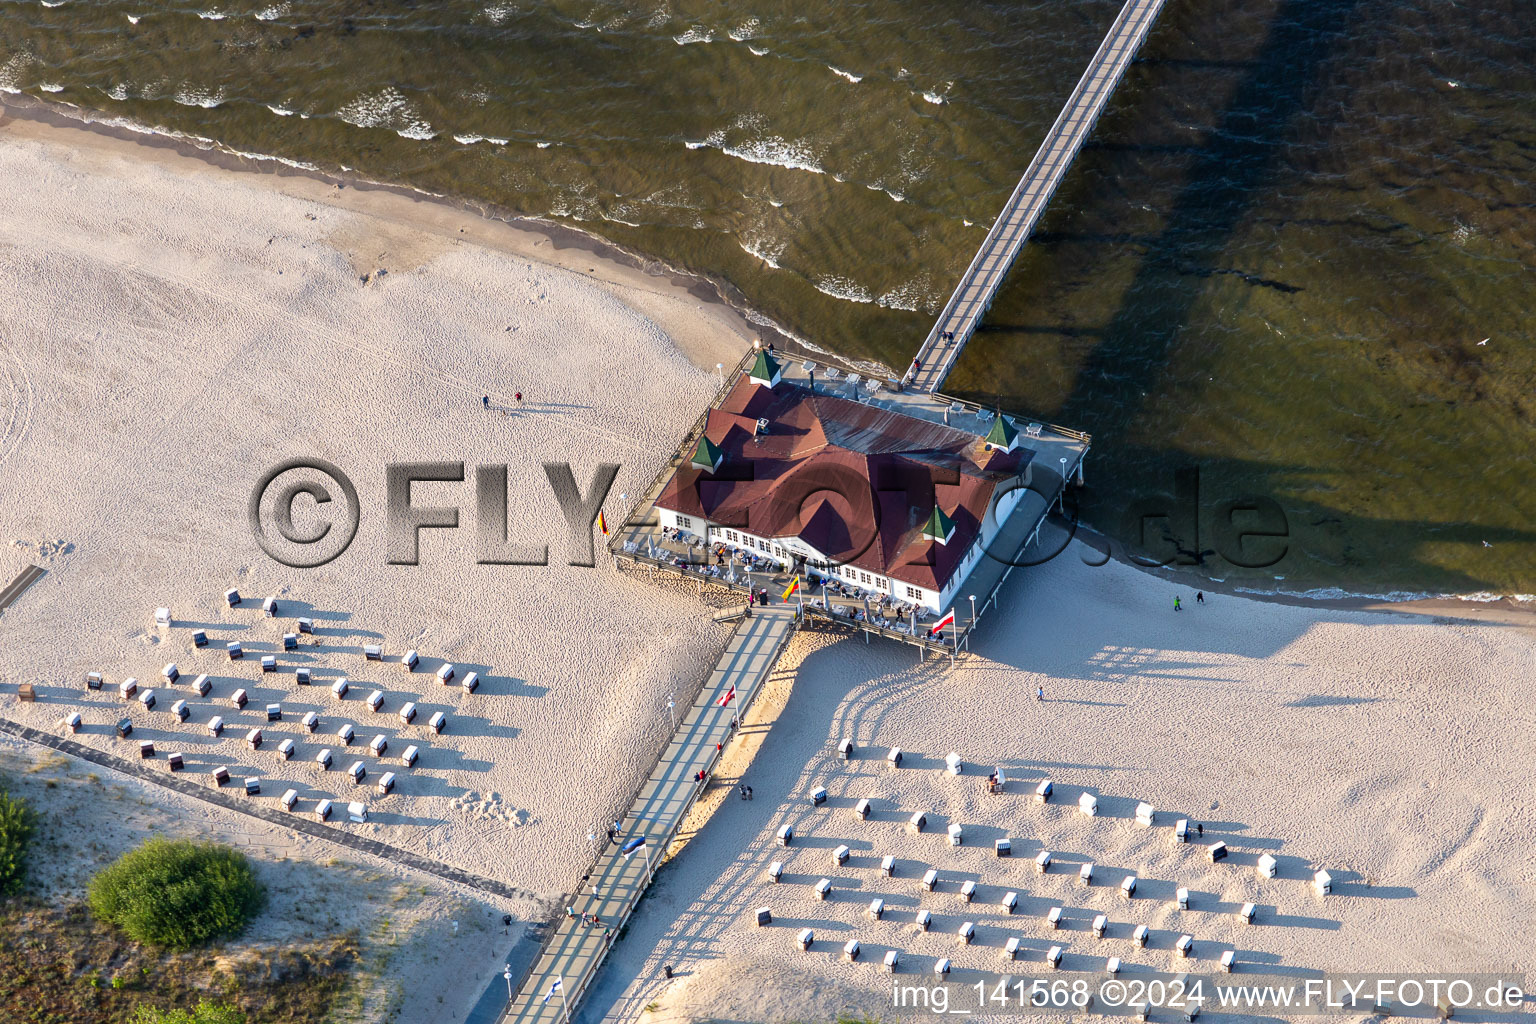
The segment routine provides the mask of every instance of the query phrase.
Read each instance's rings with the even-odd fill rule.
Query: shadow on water
[[[1419,581],[1414,589],[1458,593],[1486,589],[1486,579],[1427,558],[1420,545],[1492,546],[1489,554],[1536,542],[1536,530],[1459,521],[1425,522],[1419,520],[1345,513],[1327,503],[1331,493],[1322,487],[1313,501],[1283,483],[1315,475],[1315,469],[1302,465],[1227,458],[1190,458],[1175,450],[1125,443],[1114,453],[1112,466],[1100,461],[1097,483],[1090,475],[1077,512],[1081,522],[1108,536],[1111,554],[1120,560],[1132,555],[1145,566],[1162,565],[1233,583],[1278,584],[1283,590],[1305,590],[1314,580],[1331,584],[1347,578],[1352,589],[1370,593],[1393,590],[1403,577]],[[1283,493],[1279,505],[1281,537],[1235,536],[1259,528],[1246,510],[1249,498]],[[1194,486],[1181,486],[1179,474],[1199,470]],[[1144,520],[1139,517],[1149,510],[1168,513]],[[1384,551],[1390,551],[1391,564],[1383,564]],[[1102,551],[1103,540],[1089,540]]]
[[[988,322],[964,359],[972,366],[954,380],[955,391],[975,401],[1009,404],[1007,396],[974,389],[980,366],[991,364],[1001,370],[990,379],[1024,378],[1031,370],[1020,361],[1025,334],[1076,340],[1088,348],[1073,377],[1060,381],[1058,422],[1090,428],[1096,443],[1093,471],[1081,496],[1083,521],[1134,548],[1127,508],[1133,497],[1171,489],[1173,471],[1196,461],[1181,452],[1176,435],[1158,438],[1142,428],[1149,392],[1170,364],[1179,334],[1192,326],[1203,292],[1188,279],[1235,273],[1251,286],[1293,292],[1295,284],[1256,277],[1225,265],[1228,246],[1286,168],[1287,125],[1307,112],[1327,62],[1342,45],[1361,5],[1357,0],[1287,0],[1276,7],[1262,43],[1244,60],[1147,57],[1140,64],[1239,76],[1198,145],[1095,142],[1057,200],[1072,229],[1040,232],[1029,248],[1087,247],[1075,257],[1063,252],[1032,260],[1071,288],[1099,275],[1112,249],[1136,254],[1134,275],[1104,326],[1079,322],[1050,323],[1050,314],[1031,323]],[[1358,515],[1332,507],[1326,488],[1312,490],[1320,500],[1298,499],[1296,482],[1318,474],[1318,467],[1232,458],[1200,459],[1201,488],[1216,501],[1250,495],[1286,494],[1283,507],[1292,542],[1282,562],[1244,571],[1215,558],[1207,540],[1174,517],[1164,529],[1178,564],[1201,566],[1212,575],[1292,580],[1284,586],[1303,586],[1308,578],[1370,586],[1385,580],[1412,578],[1424,589],[1464,591],[1486,588],[1487,579],[1416,555],[1414,545],[1530,542],[1529,531]],[[1138,188],[1123,165],[1171,153],[1190,155],[1155,232],[1121,230],[1103,216],[1130,218]],[[1187,111],[1157,108],[1133,70],[1116,104],[1154,123],[1127,134],[1173,140],[1186,128]],[[1039,381],[1022,384],[1033,392],[1024,403],[1048,401]],[[1160,34],[1180,31],[1164,17],[1148,44],[1154,50]],[[1023,287],[1035,296],[1043,287],[1027,269]],[[1376,564],[1388,550],[1394,565]]]
[[[1343,38],[1359,0],[1288,0],[1277,7],[1267,39],[1253,60],[1242,64],[1245,73],[1196,158],[1157,238],[1151,239],[1128,296],[1165,293],[1171,298],[1160,304],[1156,323],[1149,323],[1146,310],[1134,301],[1123,302],[1078,375],[1076,385],[1061,413],[1071,423],[1109,407],[1118,413],[1108,434],[1134,420],[1143,381],[1127,378],[1121,370],[1131,364],[1155,372],[1166,364],[1176,335],[1187,325],[1199,292],[1179,282],[1184,275],[1222,272],[1217,261],[1274,173],[1286,142],[1284,127],[1307,108],[1308,89],[1336,41]]]

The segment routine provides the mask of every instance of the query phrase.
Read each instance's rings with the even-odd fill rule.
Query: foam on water
[[[827,173],[820,164],[814,148],[805,140],[790,141],[776,135],[767,135],[750,138],[739,142],[731,142],[729,136],[744,127],[754,130],[762,123],[756,118],[742,118],[731,131],[716,131],[702,141],[684,141],[687,149],[714,148],[727,155],[747,162],[823,174]]]
[[[38,88],[45,92],[54,93],[61,92],[64,88],[63,84],[45,82],[39,84]]]
[[[226,146],[216,140],[202,136],[149,125],[130,118],[113,116],[104,118],[90,117],[89,121],[134,132],[143,135],[164,137],[190,143],[201,149],[215,150],[255,161],[272,162],[311,172],[317,172],[322,169],[312,163],[272,154],[246,151]]]
[[[292,116],[297,112],[278,105],[268,105],[268,108],[274,115],[284,117]]]
[[[862,81],[864,76],[843,70],[831,65],[826,65],[828,69],[836,75],[845,79],[851,83],[857,84]]]
[[[281,2],[267,7],[255,13],[254,17],[258,20],[267,21],[275,20],[289,13],[291,9],[290,4],[286,2]]]
[[[142,16],[129,14],[125,16],[130,23],[136,25],[140,22]]]
[[[198,12],[199,18],[206,20],[224,20],[227,16],[225,13],[215,9]]]
[[[192,106],[210,109],[218,107],[224,100],[222,90],[210,90],[202,87],[182,86],[173,93],[172,98],[176,103],[186,106]]]
[[[742,42],[754,38],[760,26],[760,20],[755,17],[751,17],[736,27],[730,30],[728,34],[731,39],[738,42]]]
[[[773,269],[783,269],[778,261],[788,246],[783,240],[772,239],[764,237],[747,237],[739,239],[738,243],[743,250]]]
[[[405,139],[424,140],[435,138],[436,132],[399,89],[389,86],[375,92],[360,95],[340,109],[336,116],[348,123],[361,128],[389,128]]]
[[[713,31],[695,26],[683,33],[674,37],[674,42],[681,46],[697,43],[708,43],[713,41],[714,36]]]
[[[765,47],[761,48],[748,44],[748,49],[754,56],[766,56],[770,51]]]
[[[931,279],[925,274],[887,291],[876,299],[877,304],[882,307],[913,312],[937,312],[932,294]]]
[[[516,6],[510,3],[496,3],[484,8],[481,13],[482,17],[492,25],[501,25],[515,12]]]
[[[23,52],[11,57],[4,65],[0,65],[0,92],[15,93],[20,92],[20,84],[23,71],[34,59],[30,53]]]
[[[721,152],[748,162],[775,166],[821,174],[827,173],[816,161],[815,153],[809,145],[802,141],[790,142],[778,136],[769,136],[738,145],[720,146]]]
[[[875,295],[851,279],[840,275],[831,275],[812,282],[813,286],[819,291],[831,297],[851,302],[863,304],[875,303]]]

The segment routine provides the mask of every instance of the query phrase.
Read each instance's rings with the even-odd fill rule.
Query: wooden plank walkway
[[[1164,0],[1127,0],[1101,45],[916,356],[923,368],[912,376],[914,386],[932,393],[941,387],[994,298],[1011,265],[1025,243],[1164,4]]]
[[[717,744],[724,744],[732,734],[731,720],[750,703],[794,631],[795,606],[776,603],[743,619],[694,703],[683,715],[672,740],[623,821],[618,840],[599,859],[588,884],[571,905],[577,917],[562,920],[502,1019],[517,1024],[561,1024],[572,1014],[610,949],[609,931],[617,935],[650,881],[652,867],[659,866],[671,841],[705,784],[696,780],[698,771],[711,772],[718,757]],[[619,844],[644,836],[647,846],[624,858]],[[719,701],[734,688],[735,698],[723,707]],[[587,916],[596,914],[598,924],[586,924]]]
[[[45,574],[46,570],[36,565],[28,565],[0,594],[0,612],[4,611],[34,583]]]

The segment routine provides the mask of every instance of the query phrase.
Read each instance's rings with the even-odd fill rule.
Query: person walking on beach
[[[1197,835],[1203,837],[1203,823],[1197,823]]]
[[[1036,695],[1037,702],[1043,702],[1043,685],[1038,685]]]
[[[1203,592],[1197,592],[1196,599],[1197,604],[1204,604],[1205,600],[1203,596]]]
[[[523,404],[523,396],[520,391],[515,393],[514,397],[518,407],[521,408]]]
[[[1176,596],[1174,600],[1174,609],[1176,612],[1181,611],[1181,602],[1180,598]]]
[[[744,784],[739,787],[740,797],[743,801],[747,799],[747,786]]]
[[[487,411],[489,411],[489,396],[485,394],[482,398],[482,402],[483,408]]]
[[[746,797],[749,802],[753,799],[753,788],[750,786],[746,786]]]

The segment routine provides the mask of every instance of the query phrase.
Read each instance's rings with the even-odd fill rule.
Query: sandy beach
[[[305,811],[321,799],[367,799],[371,821],[342,827],[522,890],[520,900],[484,900],[432,882],[381,969],[407,993],[454,955],[475,975],[442,1005],[414,996],[377,1004],[399,1022],[462,1019],[522,927],[555,911],[650,768],[670,727],[667,700],[689,701],[729,634],[693,583],[617,573],[599,542],[595,569],[568,565],[567,532],[542,464],[568,462],[583,489],[601,462],[621,465],[605,511],[615,519],[647,484],[753,336],[748,322],[675,282],[540,233],[407,196],[284,174],[236,172],[161,148],[23,120],[0,121],[0,524],[0,578],[37,564],[47,572],[0,617],[0,716],[51,732],[71,710],[85,719],[76,740],[130,758],[142,739],[186,754],[189,770],[261,778],[264,806],[294,787]],[[1063,977],[1090,977],[1117,955],[1128,972],[1171,969],[1178,935],[1194,937],[1193,970],[1211,971],[1225,949],[1250,971],[1536,971],[1528,929],[1536,915],[1531,618],[1474,607],[1373,608],[1270,601],[1207,592],[1117,563],[1090,568],[1076,550],[1013,576],[966,658],[919,663],[913,648],[827,633],[801,633],[770,682],[580,1015],[581,1021],[830,1020],[841,1011],[899,1020],[879,958],[893,948],[914,977],[951,957],[957,984],[1000,969],[1004,941],[1021,939],[1016,973],[1039,974],[1048,948],[1064,946]],[[43,872],[49,891],[67,897],[90,864],[152,831],[214,835],[250,850],[299,899],[336,882],[322,866],[347,852],[120,776],[88,783],[67,764],[65,788],[30,787],[68,847],[101,819],[101,848]],[[297,455],[334,462],[356,482],[363,515],[352,546],[320,569],[286,569],[258,548],[245,513],[252,486],[266,468]],[[428,460],[466,463],[468,481],[416,484],[413,503],[459,507],[459,529],[422,531],[418,566],[389,564],[384,467]],[[508,465],[510,537],[550,546],[548,567],[476,564],[474,466]],[[347,875],[353,901],[371,885],[423,885],[422,879],[372,862]],[[1171,836],[1180,817],[1232,850],[1220,864]],[[432,674],[446,662],[480,674],[478,693],[439,685]],[[367,930],[377,912],[339,900],[324,921]],[[154,710],[117,699],[116,684],[131,675],[160,695]],[[293,652],[280,639],[303,614],[318,626]],[[294,924],[270,913],[255,938],[280,940]],[[1334,893],[1319,898],[1307,884],[1318,867],[1333,873]],[[442,933],[443,918],[477,922],[468,940]],[[1265,853],[1278,859],[1278,878],[1260,879],[1253,865]],[[983,780],[996,767],[1009,776],[1003,794],[988,794]],[[1139,801],[1157,807],[1151,830],[1132,822]],[[5,756],[20,765],[40,755],[8,741]],[[354,788],[343,769],[360,759],[369,785]],[[859,964],[838,956],[849,937],[864,944]],[[387,769],[400,780],[387,797],[371,785]],[[792,943],[802,926],[819,935],[807,954]],[[408,674],[394,659],[416,648],[421,670]],[[1097,818],[1076,812],[1081,793],[1098,797]],[[1056,793],[1043,807],[1030,794],[1048,777]],[[422,749],[414,768],[394,760],[408,743]],[[1118,895],[1124,874],[1141,879],[1133,901]],[[187,686],[201,672],[214,684],[205,700]],[[772,842],[785,823],[798,834],[788,851]],[[337,748],[331,772],[313,763],[321,747]],[[1152,930],[1145,950],[1127,941],[1136,924]],[[766,904],[777,920],[759,930],[751,912]],[[347,723],[359,739],[341,750],[334,730]],[[821,876],[835,881],[831,901],[812,896]],[[1233,915],[1247,901],[1260,908],[1253,926]],[[1103,940],[1087,930],[1098,912],[1111,921]],[[387,759],[366,753],[373,736],[388,739]],[[928,867],[940,872],[938,893],[918,885]],[[167,687],[159,672],[174,660],[183,678]],[[1044,914],[1060,905],[1064,927],[1047,931]],[[424,728],[436,711],[450,722],[441,736]],[[917,909],[933,911],[929,933],[911,923]],[[964,921],[978,929],[969,947],[954,938]],[[891,746],[907,751],[898,771],[883,760]],[[883,921],[865,916],[874,897],[887,901]],[[1092,887],[1076,882],[1084,862],[1097,865]],[[353,685],[343,701],[328,689],[342,675]],[[847,763],[834,750],[845,737],[859,748]]]
[[[1235,950],[1239,973],[1533,971],[1525,923],[1536,914],[1530,707],[1521,680],[1530,672],[1533,627],[1409,613],[1319,609],[1213,595],[1197,606],[1191,589],[1115,563],[1092,569],[1071,551],[1014,581],[1003,594],[1010,614],[978,632],[973,658],[918,665],[910,649],[802,634],[745,731],[755,753],[721,772],[719,809],[662,875],[592,1005],[610,1004],[609,1021],[829,1020],[841,1012],[899,1020],[881,957],[900,950],[903,984],[926,984],[936,959],[950,957],[957,989],[987,975],[1045,976],[1048,948],[1063,946],[1062,979],[1101,977],[1108,956],[1120,957],[1125,978],[1147,970],[1215,973],[1221,951]],[[1320,899],[1308,884],[1317,867],[1333,874],[1334,893]],[[1184,846],[1171,838],[1178,817],[1205,827]],[[1197,843],[1227,842],[1231,856],[1213,865]],[[1003,795],[986,792],[986,774],[1001,766],[1009,780]],[[1259,879],[1254,864],[1265,853],[1278,859],[1277,878]],[[1176,960],[1172,947],[1182,933],[1194,937],[1193,960]],[[1085,818],[1075,807],[1083,792],[1098,797],[1099,817]],[[1153,829],[1132,822],[1139,801],[1156,806]],[[804,954],[793,943],[802,926],[815,929],[818,945]],[[1035,784],[1048,777],[1055,788],[1049,805],[1033,802]],[[840,949],[851,937],[861,940],[861,962],[845,963]],[[820,903],[811,890],[821,876],[834,880],[833,898]],[[1234,913],[1246,901],[1258,904],[1256,924],[1244,926]],[[968,920],[977,926],[974,944],[960,947],[955,932]],[[924,893],[919,880],[929,867],[939,870],[938,892]],[[1021,939],[1018,963],[1000,960],[1008,937]],[[1139,876],[1135,900],[1119,896],[1125,874]],[[913,835],[906,821],[919,810],[929,817],[925,832]],[[785,823],[797,831],[790,850],[773,843]],[[1128,941],[1136,924],[1151,929],[1145,950]],[[750,804],[726,789],[744,780],[755,788]],[[843,737],[859,746],[850,763],[835,754]],[[753,911],[770,906],[775,924],[757,929]],[[899,771],[883,760],[892,745],[906,750]],[[1088,929],[1099,912],[1110,922],[1103,940]],[[945,772],[950,751],[964,758],[963,775]],[[933,912],[928,934],[912,923],[918,909]],[[1032,858],[1051,850],[1050,871],[1037,875]],[[1079,886],[1078,869],[1094,862],[1094,885]],[[888,908],[878,923],[865,910],[877,896]],[[947,845],[948,825],[962,825],[963,846]],[[1009,890],[1020,896],[1013,916],[998,905]],[[1011,858],[992,855],[997,838],[1011,839]],[[971,905],[956,894],[966,880],[978,885]],[[1045,915],[1062,906],[1062,929],[1049,930]],[[896,857],[896,877],[880,876],[883,856]],[[824,785],[829,802],[813,808],[808,793]],[[851,812],[860,798],[872,801],[867,822]],[[849,863],[836,867],[831,851],[848,844]],[[1174,906],[1179,887],[1192,893],[1187,912]],[[783,882],[770,883],[766,868],[784,862]],[[989,1019],[1028,1019],[1015,1008]]]
[[[669,729],[666,700],[701,681],[729,629],[713,624],[692,590],[617,575],[599,540],[597,568],[568,566],[567,531],[541,464],[566,461],[584,489],[600,462],[620,464],[606,514],[623,516],[619,495],[640,490],[716,385],[715,362],[738,358],[749,329],[725,307],[705,304],[674,284],[526,231],[389,193],[340,189],[302,177],[232,173],[168,151],[17,120],[0,128],[0,295],[5,296],[0,574],[8,580],[32,563],[47,571],[2,617],[0,715],[51,732],[71,710],[84,716],[78,740],[136,759],[139,739],[185,754],[190,774],[228,767],[234,788],[256,775],[266,804],[296,787],[302,813],[324,798],[368,800],[373,820],[350,829],[528,891],[518,921],[540,918],[577,881],[608,821],[627,804]],[[247,497],[263,469],[291,456],[318,456],[344,469],[361,492],[362,524],[348,553],[321,569],[288,570],[258,549],[246,516]],[[464,461],[470,483],[415,485],[415,502],[462,506],[463,529],[423,532],[419,566],[388,565],[384,525],[384,466],[432,460]],[[509,536],[551,546],[549,567],[475,564],[473,468],[484,463],[509,466]],[[477,694],[438,685],[432,672],[450,660],[481,675]],[[129,676],[159,690],[154,710],[117,699],[116,685]],[[318,623],[298,652],[280,649],[300,614]],[[395,660],[409,647],[421,651],[421,671],[408,675]],[[371,775],[356,788],[343,770],[361,758]],[[381,799],[372,784],[392,768],[400,783]],[[131,742],[115,738],[113,724],[125,715],[136,723]],[[390,664],[364,661],[362,645],[382,644]],[[208,672],[213,693],[199,700],[188,683]],[[313,762],[323,746],[338,750],[329,774]],[[333,733],[352,722],[359,738],[345,750]],[[414,769],[396,762],[407,743],[422,750]],[[17,684],[35,683],[37,703],[18,703]],[[168,661],[185,673],[176,687],[159,678]],[[387,736],[388,759],[373,758],[365,744]],[[439,710],[450,720],[441,737],[424,725]],[[221,595],[235,586],[250,599],[230,609]],[[276,653],[281,670],[263,675],[257,658]],[[313,736],[297,720],[311,709],[322,717]],[[412,726],[396,718],[406,700],[420,709]],[[281,617],[264,619],[261,600],[280,599]],[[353,685],[345,701],[328,689],[342,675]],[[244,661],[225,660],[228,640],[244,644]],[[375,688],[387,698],[380,714],[363,703]],[[107,689],[85,690],[89,671],[104,673]],[[171,608],[175,626],[156,628],[157,607]],[[169,711],[183,697],[192,707],[184,724]],[[222,739],[206,734],[214,714],[227,722]],[[265,731],[260,751],[243,742],[252,727]],[[297,744],[291,762],[274,752],[284,738]],[[282,703],[283,721],[267,723],[266,704]],[[311,668],[316,685],[297,686],[298,666]],[[206,630],[210,646],[194,648],[192,628]],[[249,693],[244,711],[229,705],[238,688]]]

